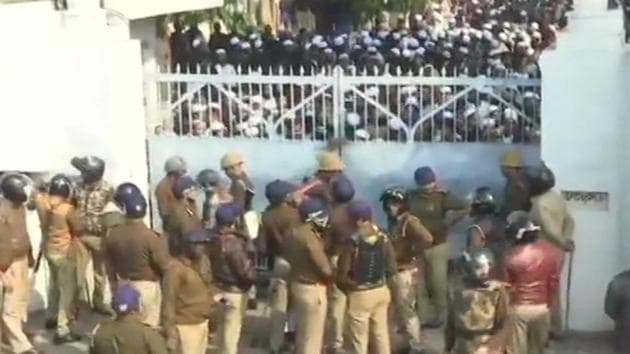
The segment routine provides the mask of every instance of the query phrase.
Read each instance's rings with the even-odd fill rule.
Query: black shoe
[[[247,309],[250,310],[256,310],[258,308],[258,304],[256,299],[249,299],[247,303]]]
[[[432,320],[434,321],[429,321],[422,324],[422,328],[431,329],[438,329],[442,327],[444,323],[440,320]]]
[[[549,339],[556,342],[562,342],[565,338],[564,334],[562,333],[554,332],[550,332],[549,335]]]
[[[80,335],[71,333],[62,336],[56,335],[55,335],[53,339],[53,343],[56,345],[60,345],[62,344],[80,341],[82,339]]]
[[[57,328],[57,320],[55,319],[47,319],[45,322],[45,328],[48,330],[52,330]]]
[[[114,312],[110,309],[106,307],[95,307],[93,310],[93,312],[101,315],[109,316],[113,316],[114,314]]]

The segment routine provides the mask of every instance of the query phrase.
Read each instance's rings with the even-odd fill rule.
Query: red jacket
[[[508,280],[512,287],[512,304],[517,305],[529,305],[550,304],[552,296],[559,286],[559,282],[562,256],[559,250],[546,240],[540,239],[533,243],[524,245],[516,246],[509,252],[506,260],[506,264]]]

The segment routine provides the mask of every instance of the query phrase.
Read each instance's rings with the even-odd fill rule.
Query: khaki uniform
[[[343,203],[334,206],[331,212],[330,223],[330,228],[325,237],[326,250],[330,257],[331,263],[337,269],[339,255],[343,246],[350,238],[353,232],[354,226],[350,221],[347,212],[347,203]],[[328,320],[328,347],[338,351],[344,346],[344,335],[347,304],[348,300],[346,294],[340,290],[336,284],[328,288],[329,305],[327,318]]]
[[[133,314],[121,316],[115,320],[111,320],[98,325],[93,332],[90,348],[90,354],[167,354],[168,352],[164,339],[160,334],[150,327],[142,323],[139,315]]]
[[[123,282],[129,282],[138,290],[141,296],[141,316],[143,322],[153,327],[159,326],[161,300],[160,281],[166,272],[170,259],[164,243],[160,239],[159,235],[148,228],[141,219],[127,219],[123,224],[113,228],[104,242],[104,249],[108,262],[116,278],[116,283]]]
[[[463,282],[449,293],[449,307],[445,333],[446,351],[455,354],[470,354],[483,347],[494,349],[505,349],[511,328],[508,316],[509,310],[509,297],[506,284],[495,281],[491,281],[489,286],[483,288],[470,285]]]
[[[297,209],[285,203],[268,208],[262,215],[262,220],[261,231],[257,242],[261,243],[266,255],[273,258],[275,263],[276,259],[281,257],[286,259],[284,253],[286,237],[290,236],[289,231],[301,223],[301,219]],[[271,309],[271,314],[270,319],[271,323],[269,345],[273,351],[279,351],[284,343],[284,329],[288,318],[289,306],[289,295],[286,276],[276,273],[272,280]]]
[[[232,179],[232,183],[229,192],[233,198],[233,202],[237,204],[241,207],[244,212],[251,210],[252,206],[251,204],[254,193],[254,187],[252,183],[247,176],[242,177],[244,178]]]
[[[541,195],[532,198],[532,204],[531,217],[534,223],[541,226],[542,232],[542,236],[558,248],[561,252],[565,252],[564,247],[573,240],[573,235],[575,227],[575,223],[573,218],[570,214],[563,196],[558,192],[553,189]],[[564,329],[560,291],[560,286],[553,294],[550,307],[551,317],[551,331],[555,333],[561,333]],[[564,257],[561,258],[561,269],[558,270],[558,274],[562,274],[562,268],[564,265]]]
[[[208,342],[208,320],[212,312],[213,305],[210,269],[204,258],[193,261],[183,257],[172,261],[167,271],[163,282],[162,325],[168,334],[169,344],[178,348],[177,354],[194,354],[205,353]]]
[[[419,219],[408,213],[404,213],[397,221],[391,231],[393,247],[396,255],[397,273],[394,278],[392,290],[394,294],[394,299],[396,310],[410,348],[419,351],[423,349],[421,337],[421,317],[420,309],[424,287],[422,278],[425,271],[424,264],[424,249],[433,242],[433,236],[424,226]]]
[[[384,255],[384,271],[379,281],[367,284],[359,284],[356,279],[355,268],[355,259],[358,253],[358,249],[353,241],[348,241],[341,250],[339,258],[339,266],[337,272],[337,286],[348,295],[348,314],[349,344],[350,352],[356,354],[368,354],[368,343],[373,347],[372,352],[379,354],[391,354],[388,320],[388,310],[391,298],[390,292],[386,281],[397,272],[396,257],[393,247],[385,235],[381,234],[378,241]]]
[[[5,246],[0,247],[0,269],[10,283],[11,291],[6,290],[7,284],[3,284],[4,295],[2,299],[2,333],[8,340],[8,345],[13,352],[20,353],[33,348],[32,344],[23,332],[22,323],[25,319],[28,306],[30,287],[28,276],[29,264],[28,260],[31,249],[26,223],[26,215],[24,206],[16,206],[11,202],[0,197],[0,244]]]
[[[73,205],[58,197],[53,197],[38,199],[38,210],[46,210],[40,214],[40,224],[44,232],[43,237],[43,250],[50,269],[50,282],[47,312],[47,318],[57,322],[57,336],[64,336],[70,333],[70,325],[74,321],[75,305],[79,291],[79,269],[78,260],[86,250],[78,238],[82,231],[79,217]]]
[[[296,315],[298,320],[296,332],[296,354],[305,354],[320,353],[322,349],[327,305],[327,288],[326,284],[330,282],[333,276],[332,268],[325,252],[323,242],[320,234],[309,222],[293,229],[287,243],[287,259],[291,265],[290,280],[291,297],[295,301]]]
[[[162,221],[162,230],[168,230],[169,226],[168,224],[171,213],[173,206],[177,203],[177,199],[174,194],[173,187],[175,181],[174,177],[166,176],[156,185],[155,193],[157,204],[159,214]]]
[[[447,211],[465,211],[467,207],[466,203],[449,192],[439,190],[428,192],[420,190],[411,191],[409,199],[409,210],[411,214],[421,220],[423,224],[429,231],[434,238],[432,246],[425,250],[426,265],[425,284],[429,299],[423,299],[422,312],[429,310],[426,305],[430,302],[433,306],[436,320],[442,321],[446,315],[447,277],[448,260],[450,255],[450,249],[447,241],[448,227],[445,221]],[[427,314],[423,313],[423,318],[428,318]]]
[[[511,213],[515,211],[528,211],[531,209],[530,192],[530,188],[524,176],[518,176],[517,177],[509,178],[506,183],[504,190],[504,200],[500,215],[505,218]]]
[[[105,181],[102,180],[92,185],[83,185],[78,193],[77,202],[77,209],[80,215],[81,221],[85,228],[81,240],[85,245],[89,251],[92,259],[94,271],[94,291],[92,301],[93,308],[103,311],[110,311],[106,303],[105,294],[107,286],[107,275],[105,259],[101,247],[101,243],[105,232],[105,228],[102,224],[100,216],[107,203],[113,199],[113,189],[111,185]]]
[[[192,231],[198,230],[202,228],[202,221],[197,206],[192,202],[185,200],[178,200],[173,206],[171,210],[171,214],[169,218],[168,239],[169,248],[171,255],[176,256],[180,254],[182,249],[182,242],[184,235]]]

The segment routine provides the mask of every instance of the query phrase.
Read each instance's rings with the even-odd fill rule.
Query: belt
[[[385,286],[385,281],[379,281],[381,282],[373,283],[367,283],[358,285],[356,288],[352,289],[353,292],[358,292],[372,290]]]
[[[457,329],[457,333],[462,337],[468,339],[472,339],[477,338],[480,336],[491,336],[495,333],[495,329],[477,330],[473,330]]]
[[[327,285],[323,282],[311,281],[309,280],[299,279],[294,281],[296,282],[296,283],[304,285],[309,285],[314,286],[318,285],[322,286],[326,286]]]

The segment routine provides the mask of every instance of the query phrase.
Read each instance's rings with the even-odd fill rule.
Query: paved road
[[[606,344],[606,335],[599,333],[573,333],[560,345],[555,345],[552,354],[613,354]],[[35,344],[38,349],[42,350],[47,354],[74,354],[87,353],[88,345],[88,340],[81,342],[58,346],[52,345],[52,333],[43,329],[43,313],[34,313],[30,319],[28,328],[35,333]],[[263,310],[256,312],[250,312],[243,334],[240,353],[245,354],[267,354],[265,350],[252,347],[252,344],[260,347],[259,343],[264,343],[264,339],[268,329],[268,324]],[[435,349],[434,353],[442,353],[438,350],[443,347],[442,331],[425,331],[424,335],[428,344]],[[78,327],[81,332],[88,335],[97,323],[106,318],[96,315],[91,315],[80,321]],[[400,342],[400,338],[394,334],[394,342]],[[208,353],[213,352],[212,347]]]

